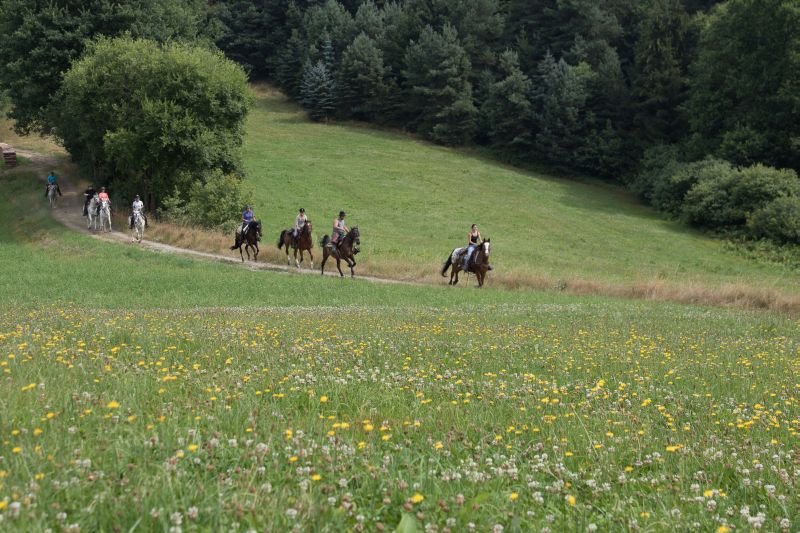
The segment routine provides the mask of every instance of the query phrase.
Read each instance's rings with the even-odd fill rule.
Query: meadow
[[[800,351],[797,318],[782,314],[503,289],[464,290],[252,271],[236,266],[156,253],[71,232],[52,221],[39,200],[41,185],[25,167],[0,173],[0,360],[4,394],[0,395],[0,526],[6,531],[287,531],[750,531],[795,531],[799,522]]]

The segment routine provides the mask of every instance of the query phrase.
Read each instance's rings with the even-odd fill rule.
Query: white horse
[[[135,210],[133,213],[133,241],[141,242],[144,233],[145,225],[145,219],[140,210]]]
[[[47,184],[47,196],[49,203],[50,208],[56,208],[57,196],[57,186],[54,184]]]
[[[110,202],[106,200],[102,200],[101,203],[99,219],[100,217],[100,231],[105,231],[112,232],[111,223],[111,213]]]
[[[100,202],[97,193],[91,198],[87,208],[87,229],[92,229],[97,230],[97,222],[98,216],[96,213]],[[94,226],[94,228],[91,227]]]

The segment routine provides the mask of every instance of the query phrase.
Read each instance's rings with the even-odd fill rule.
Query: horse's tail
[[[330,242],[330,238],[327,234],[325,235],[324,235],[320,242],[320,246],[323,248]]]
[[[277,245],[279,249],[279,251],[282,247],[284,242],[284,238],[288,230],[283,230],[280,235],[279,238]],[[288,249],[288,244],[287,247]]]
[[[448,255],[447,259],[443,265],[441,272],[441,276],[445,277],[446,275],[447,270],[451,267],[452,263],[452,253]]]

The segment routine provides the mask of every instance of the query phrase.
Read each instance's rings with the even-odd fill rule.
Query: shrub
[[[750,215],[781,196],[800,195],[800,183],[795,172],[788,169],[779,169],[758,165],[742,169],[736,169],[726,163],[712,165],[699,174],[697,182],[686,195],[682,211],[685,218],[690,224],[713,229],[732,229],[744,227]]]
[[[787,243],[800,244],[800,196],[783,196],[773,200],[761,208],[752,213],[747,222],[748,228],[753,236],[759,238],[766,238],[779,243]]]
[[[216,169],[207,172],[199,179],[193,179],[185,200],[177,188],[172,195],[164,200],[163,205],[159,212],[165,219],[181,224],[191,224],[209,228],[228,230],[236,225],[243,202],[242,198],[241,181],[236,175],[228,173]]]

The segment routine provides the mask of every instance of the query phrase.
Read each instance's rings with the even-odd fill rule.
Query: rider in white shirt
[[[307,221],[304,208],[300,208],[299,212],[295,220],[294,228],[292,234],[293,240],[296,245],[299,236]]]
[[[144,205],[139,196],[136,195],[132,204],[132,210],[131,214],[129,218],[130,227],[132,230],[134,219],[134,214],[138,212],[144,219],[146,225],[147,220],[143,212]]]

